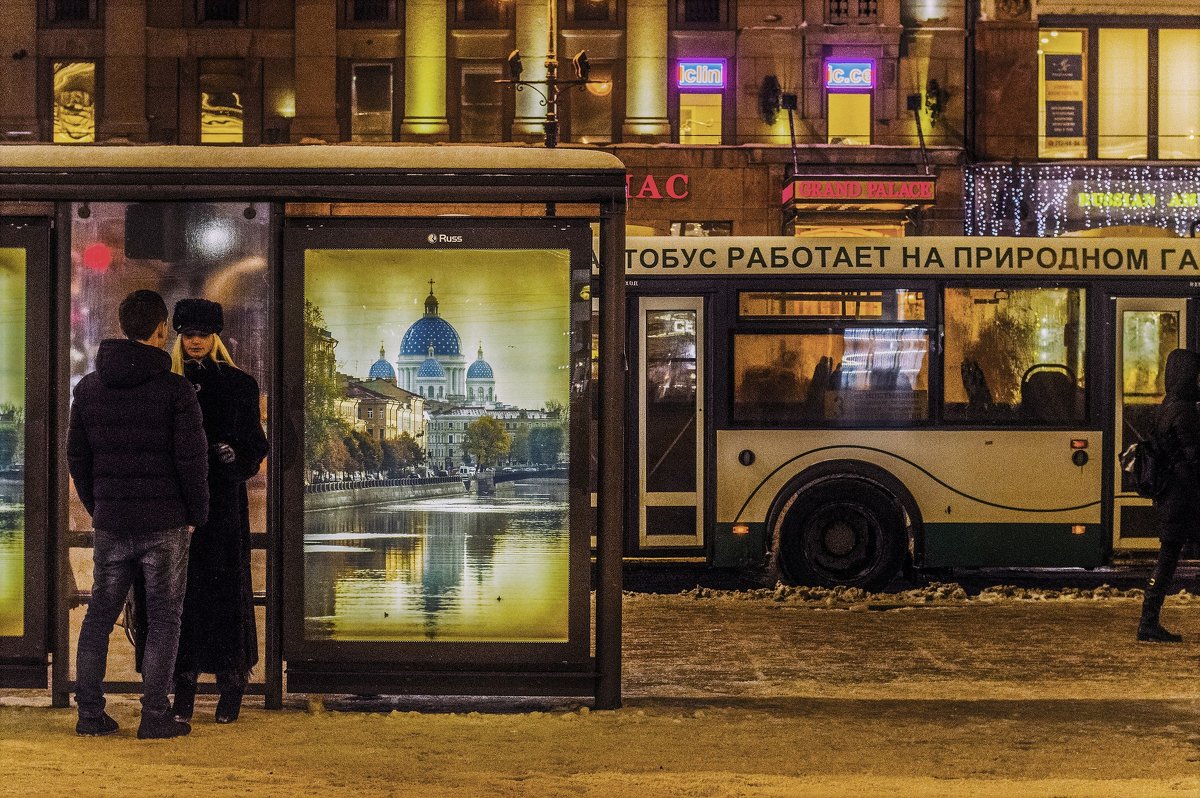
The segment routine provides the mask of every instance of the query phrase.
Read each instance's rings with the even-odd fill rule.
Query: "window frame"
[[[1001,279],[995,280],[966,280],[946,281],[937,286],[936,307],[940,339],[938,343],[939,392],[937,400],[939,425],[949,427],[1053,430],[1060,429],[1092,428],[1094,414],[1092,381],[1104,378],[1090,350],[1100,351],[1101,347],[1092,343],[1091,331],[1099,322],[1097,299],[1103,292],[1101,286],[1082,283],[1011,281]],[[946,395],[944,381],[946,373],[946,331],[947,323],[945,293],[949,289],[1022,291],[1043,290],[1074,290],[1082,292],[1081,306],[1084,316],[1081,328],[1081,361],[1083,365],[1083,379],[1081,403],[1082,417],[1069,423],[1035,422],[1019,418],[981,421],[967,418],[947,418],[945,410]]]
[[[463,96],[463,76],[468,73],[482,74],[493,73],[496,79],[501,79],[507,76],[503,62],[486,59],[458,59],[448,71],[448,80],[452,81],[447,96],[447,110],[451,131],[451,140],[457,143],[464,141],[462,124]],[[500,124],[500,142],[512,141],[512,127],[515,114],[515,92],[504,86],[497,84],[499,88],[501,119]],[[467,143],[484,143],[473,140]]]
[[[488,0],[495,3],[497,10],[497,18],[493,20],[466,20],[465,15],[466,0],[447,0],[447,30],[457,28],[467,29],[502,30],[515,30],[515,3],[509,3],[502,0]]]
[[[576,6],[587,2],[587,0],[556,0],[559,4],[559,20],[567,27],[575,29],[596,29],[622,28],[625,23],[625,0],[600,0],[608,7],[608,14],[605,20],[582,20],[576,18]]]
[[[99,142],[101,122],[103,116],[104,58],[94,58],[52,57],[43,59],[41,73],[44,77],[40,78],[41,89],[38,93],[39,105],[44,104],[45,112],[39,115],[45,119],[45,142],[59,146],[88,146]],[[94,141],[89,143],[54,142],[54,116],[55,108],[54,87],[55,63],[93,63],[95,71],[94,125]]]
[[[733,28],[737,19],[737,0],[712,0],[718,4],[718,20],[714,21],[695,22],[686,20],[686,5],[689,0],[672,0],[669,4],[669,10],[668,25],[670,30],[729,30]]]
[[[358,20],[354,18],[354,8],[356,0],[342,0],[338,4],[338,26],[345,28],[387,28],[399,26],[403,21],[402,16],[403,12],[402,0],[385,0],[388,6],[387,13],[383,20]]]
[[[745,281],[727,290],[725,316],[728,320],[725,338],[726,355],[721,363],[714,361],[713,368],[724,368],[726,385],[722,399],[725,404],[725,429],[794,429],[798,430],[893,429],[931,428],[941,424],[942,373],[939,328],[941,319],[941,285],[928,281],[907,281],[901,286],[895,281],[819,280],[776,282]],[[775,423],[736,419],[736,340],[738,335],[817,335],[842,334],[852,328],[924,329],[927,343],[926,358],[927,381],[925,418],[907,421],[855,420],[840,423],[821,419],[802,421],[781,419]],[[853,318],[804,318],[739,316],[739,294],[745,292],[799,291],[806,292],[891,291],[902,288],[923,293],[926,318],[920,321],[861,320]]]
[[[62,19],[57,15],[58,0],[43,0],[38,6],[39,27],[56,28],[95,28],[102,27],[104,23],[104,5],[103,0],[88,0],[89,6],[89,15],[87,19]]]
[[[1200,30],[1200,16],[1121,16],[1043,15],[1038,20],[1039,47],[1042,30],[1080,30],[1084,35],[1086,108],[1084,117],[1087,160],[1101,160],[1105,162],[1130,162],[1143,163],[1160,160],[1159,135],[1159,96],[1160,92],[1159,33],[1162,29]],[[1147,111],[1146,156],[1142,158],[1100,158],[1099,151],[1099,62],[1102,55],[1099,51],[1099,33],[1100,29],[1138,29],[1147,31]],[[1041,155],[1043,135],[1037,130],[1037,160],[1047,162],[1068,162],[1079,159],[1046,157]],[[1172,162],[1189,160],[1171,158]]]
[[[252,19],[249,7],[249,0],[238,0],[238,12],[236,20],[210,19],[206,17],[205,8],[207,0],[196,0],[188,6],[192,18],[188,22],[197,26],[210,27],[244,27],[254,25],[256,20]]]
[[[385,65],[391,67],[391,119],[390,142],[399,141],[400,127],[403,115],[403,92],[402,59],[377,59],[351,59],[339,62],[340,71],[339,80],[340,107],[344,109],[344,118],[341,122],[341,138],[345,141],[354,141],[353,137],[355,110],[354,72],[356,66]],[[368,141],[367,143],[385,143],[374,141]]]

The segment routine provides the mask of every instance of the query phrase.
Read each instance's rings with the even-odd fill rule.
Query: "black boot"
[[[187,722],[191,720],[193,714],[195,698],[197,691],[197,674],[181,674],[176,676],[174,699],[172,710],[174,717],[178,720]]]
[[[215,719],[217,723],[222,724],[232,723],[238,719],[246,682],[246,675],[236,672],[224,672],[217,674],[219,697],[216,709]]]
[[[1137,631],[1137,640],[1147,642],[1177,643],[1182,642],[1182,636],[1171,632],[1162,627],[1159,621],[1159,616],[1164,600],[1163,596],[1155,595],[1148,592],[1144,599],[1141,617]]]

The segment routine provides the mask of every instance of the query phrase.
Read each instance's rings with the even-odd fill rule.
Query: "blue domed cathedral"
[[[371,367],[368,378],[392,380],[398,387],[436,401],[478,404],[492,404],[499,402],[495,389],[495,376],[492,366],[484,360],[482,342],[478,346],[477,359],[469,364],[461,350],[460,336],[454,326],[440,315],[438,300],[434,293],[434,281],[430,280],[430,292],[425,301],[423,316],[411,325],[403,335],[394,368],[387,360],[385,350],[381,344],[380,357]]]

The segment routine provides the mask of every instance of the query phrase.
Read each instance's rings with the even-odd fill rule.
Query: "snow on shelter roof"
[[[28,199],[182,199],[272,197],[287,199],[369,199],[437,201],[591,201],[602,198],[624,202],[625,167],[613,154],[593,149],[561,147],[402,144],[364,145],[347,143],[330,145],[271,145],[248,147],[177,145],[0,145],[0,197]]]

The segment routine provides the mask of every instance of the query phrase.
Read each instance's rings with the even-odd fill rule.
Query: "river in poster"
[[[569,258],[566,250],[329,250],[309,250],[305,257],[305,444],[304,581],[305,637],[310,640],[401,642],[563,643],[568,639],[569,545],[566,454],[570,363]]]

